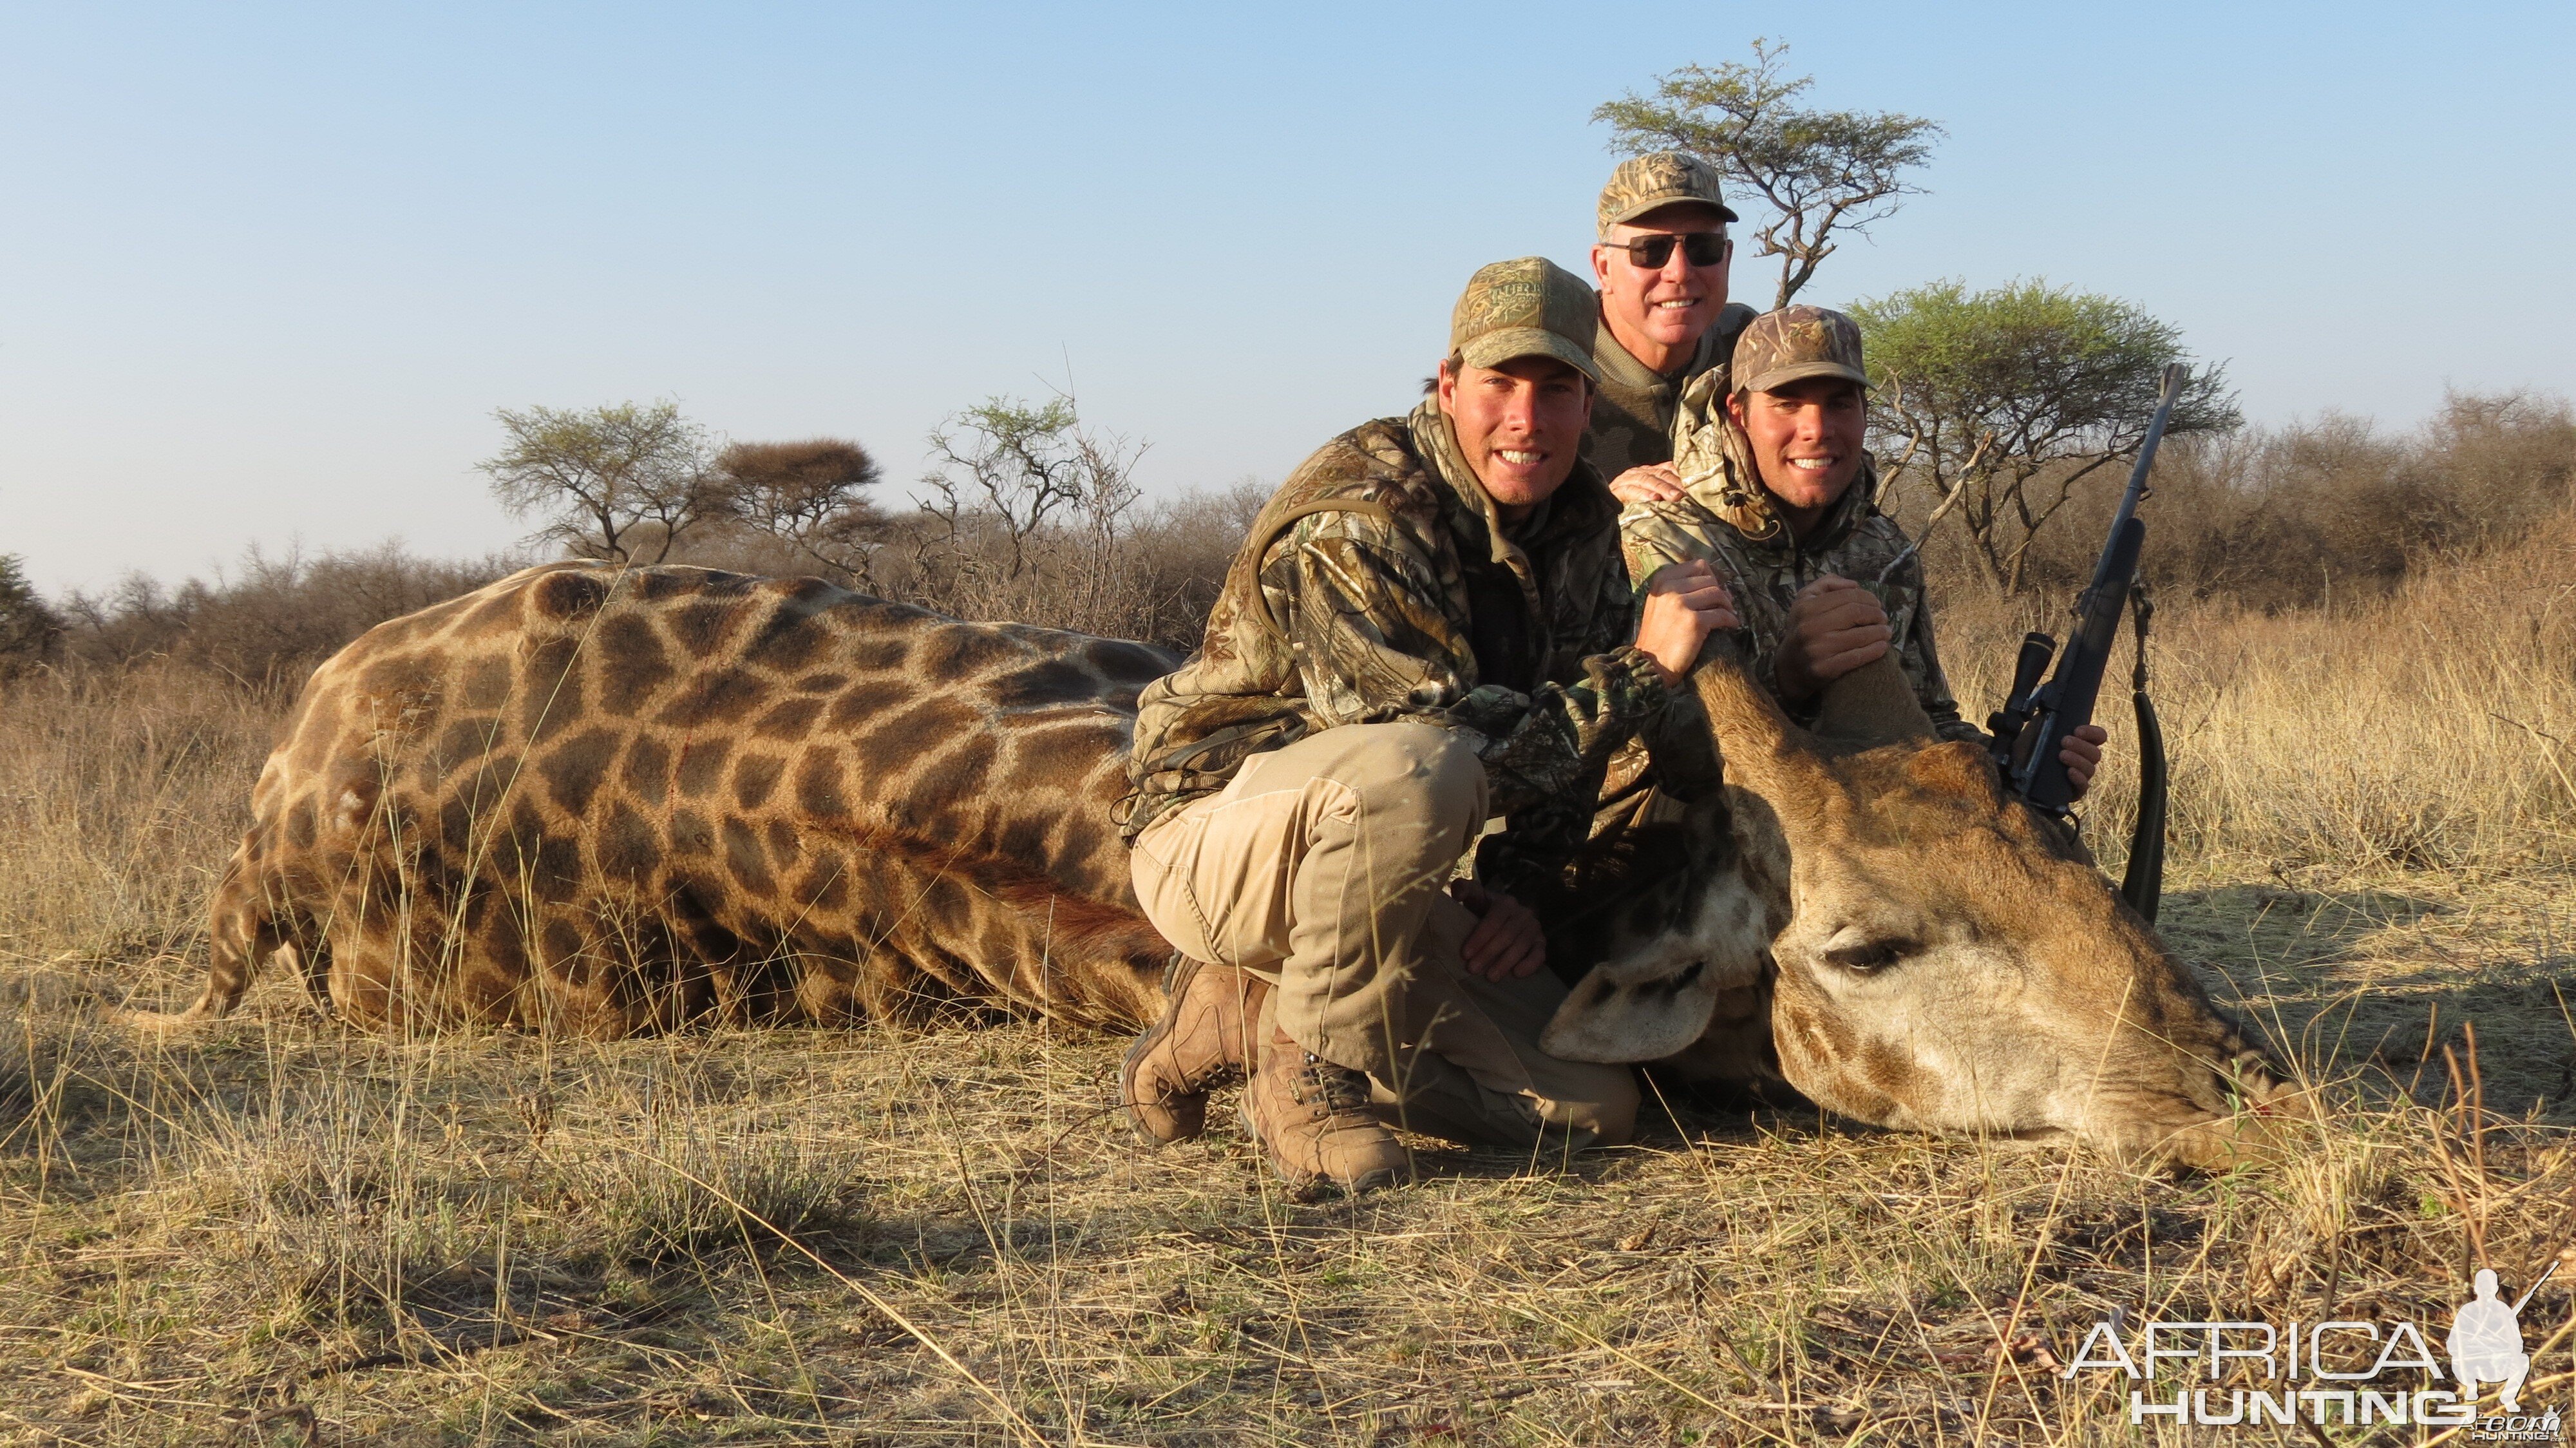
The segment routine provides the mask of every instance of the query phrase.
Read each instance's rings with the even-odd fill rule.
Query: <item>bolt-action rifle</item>
[[[2025,637],[2006,704],[1988,720],[1994,749],[2008,788],[2034,807],[2064,819],[2074,794],[2061,753],[2063,739],[2090,722],[2123,613],[2134,597],[2138,655],[2133,675],[2133,703],[2138,723],[2141,781],[2138,817],[2122,894],[2143,918],[2153,921],[2160,898],[2167,780],[2161,733],[2146,691],[2145,638],[2151,607],[2134,582],[2146,526],[2135,514],[2161,440],[2188,374],[2178,362],[2165,368],[2159,402],[2148,427],[2092,579],[2075,603],[2076,624],[2070,642],[2045,684],[2039,682],[2058,646],[2052,637],[2035,631]]]

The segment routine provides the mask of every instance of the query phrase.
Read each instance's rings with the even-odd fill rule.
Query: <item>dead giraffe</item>
[[[805,580],[766,580],[691,568],[635,570],[559,563],[376,627],[317,670],[252,793],[253,819],[214,894],[209,984],[190,1015],[221,1015],[273,951],[302,962],[309,986],[353,1022],[400,1027],[486,1022],[620,1035],[700,1018],[853,1020],[949,1001],[1035,1010],[1102,1025],[1154,1012],[1168,949],[1126,902],[1128,868],[1115,831],[1086,824],[1095,799],[1117,794],[1136,691],[1177,661],[1147,646],[1017,626],[974,626]]]
[[[1113,819],[1138,689],[1179,661],[1150,647],[1015,625],[971,625],[805,580],[763,580],[697,569],[555,564],[379,627],[318,669],[253,793],[254,819],[215,893],[209,983],[180,1021],[222,1016],[272,953],[300,961],[310,988],[355,1022],[409,1029],[478,1021],[619,1035],[703,1018],[848,1020],[941,1006],[1036,1011],[1083,1024],[1134,1025],[1157,1016],[1167,947],[1137,912]],[[1732,787],[1671,829],[1686,869],[1638,886],[1608,921],[1560,911],[1559,959],[1598,962],[1551,1027],[1549,1049],[1572,1058],[1668,1062],[1694,1074],[1757,1078],[1775,1072],[1825,1106],[1883,1126],[1999,1134],[2063,1133],[2210,1165],[2231,1159],[2243,1131],[2229,1092],[2260,1099],[2279,1091],[2181,968],[2066,844],[2001,796],[1979,750],[1930,743],[1892,669],[1857,674],[1827,699],[1829,743],[1792,728],[1729,660],[1697,677]]]
[[[1693,676],[1728,782],[1723,790],[1633,840],[1541,913],[1551,917],[1550,954],[1561,971],[1589,965],[1541,1040],[1562,1059],[1655,1063],[1679,1077],[1753,1084],[1784,1079],[1822,1107],[1883,1127],[1988,1136],[2077,1136],[2126,1157],[2162,1156],[2213,1169],[2273,1150],[2292,1118],[2313,1114],[2113,890],[2069,833],[2003,793],[1997,769],[1981,745],[1941,741],[1891,658],[1830,685],[1814,732],[1797,728],[1728,653]]]

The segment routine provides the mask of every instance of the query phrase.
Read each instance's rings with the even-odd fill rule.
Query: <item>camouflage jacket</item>
[[[1408,418],[1375,420],[1337,438],[1301,465],[1263,508],[1211,612],[1203,646],[1179,670],[1148,686],[1140,700],[1122,828],[1131,841],[1169,808],[1225,786],[1245,758],[1338,725],[1421,719],[1475,736],[1490,782],[1490,809],[1507,824],[1481,847],[1478,872],[1497,887],[1558,870],[1584,840],[1608,758],[1674,697],[1651,660],[1633,647],[1637,607],[1617,550],[1615,500],[1585,466],[1508,536],[1490,499],[1457,452],[1447,419],[1429,398]]]
[[[1875,507],[1878,479],[1868,459],[1850,489],[1809,538],[1796,539],[1759,484],[1743,440],[1723,411],[1723,374],[1703,374],[1686,388],[1675,426],[1675,462],[1688,494],[1675,502],[1628,504],[1618,519],[1628,568],[1638,586],[1668,563],[1694,558],[1710,559],[1732,594],[1745,629],[1739,635],[1759,681],[1776,692],[1776,654],[1785,635],[1790,606],[1798,589],[1828,573],[1851,579],[1875,594],[1887,612],[1898,661],[1941,738],[1983,740],[1982,731],[1962,720],[1937,655],[1919,556],[1908,556],[1882,584],[1878,577],[1909,545],[1898,525]],[[1800,723],[1813,720],[1813,700],[1788,710]]]
[[[1738,338],[1757,313],[1740,303],[1729,303],[1704,335],[1692,362],[1676,377],[1655,373],[1626,350],[1605,323],[1596,331],[1592,357],[1603,375],[1581,451],[1606,482],[1633,467],[1671,461],[1672,435],[1681,396],[1694,380],[1713,371],[1723,380]]]

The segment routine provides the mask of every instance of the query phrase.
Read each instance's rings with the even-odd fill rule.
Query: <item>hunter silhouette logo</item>
[[[2500,1383],[2499,1404],[2509,1413],[2520,1412],[2519,1394],[2529,1371],[2530,1359],[2523,1349],[2518,1312],[2555,1272],[2557,1264],[2553,1261],[2539,1280],[2509,1307],[2498,1298],[2498,1274],[2482,1267],[2474,1276],[2474,1299],[2458,1308],[2447,1343],[2454,1375],[2464,1393],[2474,1396],[2483,1383]]]

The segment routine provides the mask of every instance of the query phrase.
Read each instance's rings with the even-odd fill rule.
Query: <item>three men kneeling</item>
[[[1872,507],[1859,335],[1847,317],[1797,306],[1745,324],[1727,360],[1693,336],[1651,349],[1677,366],[1664,393],[1631,390],[1619,443],[1635,448],[1634,413],[1675,403],[1676,467],[1630,467],[1615,495],[1585,456],[1606,350],[1643,373],[1604,257],[1602,293],[1539,257],[1483,267],[1458,301],[1435,392],[1407,417],[1375,420],[1333,440],[1289,476],[1242,544],[1197,654],[1141,697],[1124,827],[1138,896],[1151,922],[1180,952],[1165,1016],[1134,1043],[1122,1070],[1122,1096],[1143,1131],[1168,1142],[1203,1130],[1208,1091],[1244,1074],[1243,1119],[1284,1178],[1360,1189],[1399,1180],[1409,1159],[1390,1127],[1550,1153],[1629,1139],[1640,1099],[1631,1068],[1549,1058],[1536,1042],[1567,991],[1548,970],[1538,921],[1515,894],[1564,870],[1590,837],[1614,755],[1683,762],[1708,750],[1696,710],[1670,708],[1710,632],[1744,629],[1755,668],[1794,713],[1834,678],[1894,650],[1942,732],[1973,736],[1948,696],[1901,533]],[[1713,263],[1715,304],[1691,295],[1705,328],[1724,308],[1724,211],[1706,177],[1674,157],[1623,165],[1602,205],[1604,249],[1627,249],[1622,232],[1665,235],[1662,279],[1631,290],[1639,301]],[[2099,734],[2066,745],[2079,777],[2098,760]],[[1720,228],[1712,246],[1690,240],[1702,223]]]

